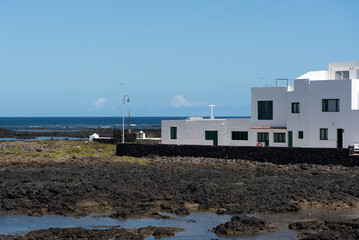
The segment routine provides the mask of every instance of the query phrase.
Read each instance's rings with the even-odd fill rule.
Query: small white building
[[[211,145],[244,146],[301,147],[340,148],[359,142],[359,62],[342,62],[340,63],[329,63],[329,71],[311,71],[294,80],[294,86],[256,87],[251,88],[251,118],[206,119],[199,117],[191,117],[185,120],[162,120],[162,144]]]

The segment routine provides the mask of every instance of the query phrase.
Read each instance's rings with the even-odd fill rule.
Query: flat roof
[[[285,127],[251,127],[251,129],[288,129]]]

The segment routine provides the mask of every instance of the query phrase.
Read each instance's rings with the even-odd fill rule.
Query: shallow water
[[[45,140],[77,140],[89,140],[89,138],[85,138],[69,137],[38,137],[34,138],[25,139],[11,138],[0,138],[0,141],[28,141]]]
[[[287,225],[299,220],[312,220],[316,219],[323,220],[337,220],[341,218],[359,218],[359,209],[343,210],[331,210],[323,208],[308,208],[296,213],[262,214],[252,214],[249,216],[255,216],[266,220],[272,223],[272,226],[280,228],[282,232],[230,237],[218,236],[208,230],[220,224],[229,221],[231,217],[230,215],[218,215],[214,213],[209,213],[193,212],[187,216],[181,217],[170,214],[162,213],[174,217],[174,219],[160,219],[160,220],[148,218],[120,220],[106,217],[94,217],[94,215],[79,218],[49,215],[38,217],[6,214],[0,215],[0,234],[16,234],[23,235],[30,231],[40,229],[74,227],[93,228],[100,226],[115,226],[119,225],[123,228],[137,228],[149,226],[176,227],[186,228],[186,231],[177,233],[174,237],[163,239],[206,239],[215,238],[228,240],[241,239],[259,240],[260,239],[297,239],[298,231],[289,230]],[[146,239],[155,239],[153,236]],[[187,220],[195,220],[195,222],[190,222]]]
[[[36,140],[67,140],[65,139],[72,140],[89,140],[89,138],[85,138],[69,137],[36,137]]]
[[[84,217],[78,218],[61,216],[57,215],[46,215],[39,217],[30,216],[22,215],[6,214],[2,214],[0,217],[0,234],[16,234],[23,235],[31,231],[39,229],[57,228],[80,227],[89,228],[93,228],[99,225],[103,225],[114,226],[119,224],[116,219],[106,218],[94,218],[92,215]]]

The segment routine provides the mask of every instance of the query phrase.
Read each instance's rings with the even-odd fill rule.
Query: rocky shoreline
[[[56,239],[94,239],[105,240],[109,239],[122,240],[142,240],[150,236],[157,238],[169,237],[174,236],[177,232],[184,231],[184,229],[172,227],[157,227],[149,226],[144,228],[134,229],[113,228],[105,229],[95,229],[73,228],[56,228],[44,229],[32,231],[28,233],[23,236],[9,235],[0,235],[0,240],[17,240],[40,239],[49,239],[47,240]]]
[[[40,216],[46,214],[57,214],[71,216],[83,216],[93,213],[116,211],[111,217],[117,218],[142,217],[162,218],[158,211],[174,213],[178,215],[186,215],[193,211],[207,211],[233,215],[255,213],[265,213],[297,211],[306,206],[323,206],[333,208],[354,208],[359,206],[359,167],[309,165],[305,164],[287,165],[278,165],[235,159],[222,159],[149,156],[145,158],[119,157],[114,155],[114,146],[90,142],[78,141],[46,141],[24,142],[0,142],[0,213],[13,213]]]
[[[334,239],[359,239],[359,219],[358,218],[354,219],[350,219],[333,221],[321,221],[317,220],[309,221],[302,221],[294,223],[289,225],[289,229],[300,230],[304,231],[298,237],[302,240],[310,240],[319,239],[324,240],[329,239],[327,240]]]
[[[230,221],[223,224],[221,224],[213,228],[211,231],[214,232],[219,235],[225,235],[230,236],[243,235],[263,233],[272,232],[276,232],[281,231],[277,228],[270,227],[270,223],[255,217],[249,217],[243,214],[241,215],[233,216]]]
[[[0,138],[6,138],[27,139],[35,139],[38,137],[59,138],[57,137],[66,138],[89,138],[89,136],[95,133],[99,134],[101,138],[102,137],[114,137],[114,131],[122,131],[117,129],[105,128],[107,129],[88,129],[61,131],[54,131],[50,129],[41,129],[41,131],[35,131],[37,130],[31,131],[19,130],[17,131],[5,129],[0,129]],[[161,130],[158,128],[153,128],[149,129],[133,129],[130,131],[134,133],[144,131],[148,137],[159,138],[161,135]],[[128,132],[127,128],[125,131]]]

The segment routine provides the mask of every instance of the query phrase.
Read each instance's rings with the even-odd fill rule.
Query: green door
[[[293,146],[292,131],[288,131],[288,147],[292,147]]]
[[[218,144],[218,131],[205,131],[205,140],[213,140],[213,146],[217,146]]]
[[[270,146],[269,145],[269,133],[267,132],[258,132],[257,135],[257,141],[260,142],[264,142],[266,147]]]

